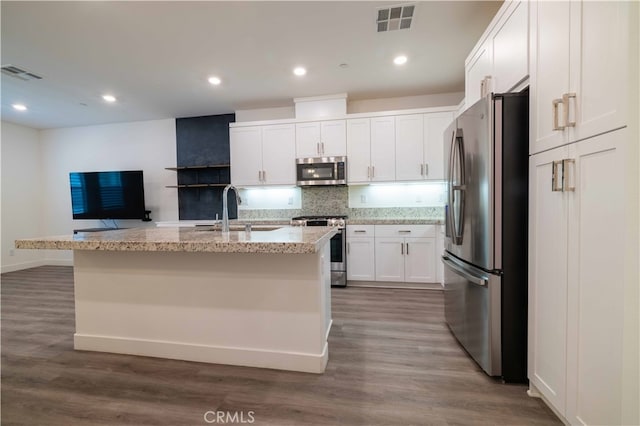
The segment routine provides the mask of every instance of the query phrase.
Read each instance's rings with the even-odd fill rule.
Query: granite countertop
[[[223,234],[219,231],[212,231],[212,227],[201,226],[197,227],[173,227],[137,228],[107,231],[81,233],[69,235],[16,240],[15,246],[19,249],[97,250],[114,251],[156,251],[179,252],[252,253],[272,253],[279,254],[316,253],[331,237],[337,233],[337,229],[326,227],[299,227],[283,226],[277,227],[255,226],[249,234],[243,230],[232,230],[227,234]]]
[[[389,218],[359,218],[357,219],[347,219],[347,225],[409,225],[413,224],[418,225],[430,225],[428,224],[439,225],[444,224],[444,219],[428,219],[406,218],[399,219]]]

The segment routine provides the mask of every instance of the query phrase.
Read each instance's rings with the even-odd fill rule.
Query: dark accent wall
[[[229,136],[229,123],[235,122],[235,114],[225,114],[208,116],[183,118],[176,119],[176,135],[177,167],[192,166],[228,165],[230,161]],[[222,193],[224,188],[220,186],[203,188],[178,188],[179,220],[192,220],[215,219],[217,213],[220,220],[222,216]],[[230,182],[230,168],[217,168],[211,169],[178,170],[177,184],[213,183],[220,184],[226,184]],[[233,192],[229,197],[230,218],[237,218],[237,208]]]

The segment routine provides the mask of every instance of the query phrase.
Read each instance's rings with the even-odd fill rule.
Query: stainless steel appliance
[[[510,382],[526,382],[527,304],[527,221],[528,197],[528,92],[510,94],[491,94],[481,99],[458,117],[445,133],[445,165],[448,197],[445,213],[446,238],[443,256],[446,321],[456,338],[488,375],[501,377]]]
[[[302,216],[291,219],[291,226],[330,226],[338,228],[338,233],[332,237],[330,241],[331,247],[330,251],[331,255],[331,280],[332,286],[341,287],[346,287],[346,238],[345,231],[346,225],[346,216]]]
[[[346,157],[315,157],[313,158],[302,158],[296,159],[297,186],[332,185],[346,185],[347,181],[346,174]]]

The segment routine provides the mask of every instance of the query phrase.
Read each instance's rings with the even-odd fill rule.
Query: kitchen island
[[[337,231],[330,227],[256,227],[250,232],[235,230],[225,233],[210,227],[170,228],[139,228],[20,240],[16,240],[16,248],[74,250],[75,329],[74,349],[130,354],[204,362],[322,373],[328,360],[327,338],[331,325],[330,284],[330,239]]]

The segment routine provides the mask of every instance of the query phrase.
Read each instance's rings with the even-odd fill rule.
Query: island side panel
[[[76,349],[121,353],[226,364],[251,366],[320,373],[324,371],[328,357],[327,336],[330,325],[330,280],[328,243],[316,254],[269,254],[95,251],[75,250],[74,257],[76,328],[74,343]]]

